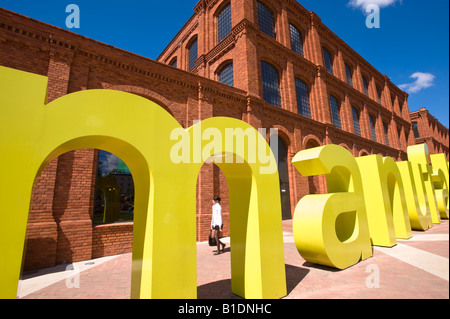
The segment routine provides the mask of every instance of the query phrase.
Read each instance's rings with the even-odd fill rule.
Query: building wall
[[[387,77],[381,74],[328,29],[313,12],[308,12],[294,0],[264,2],[276,12],[277,39],[273,39],[260,32],[256,22],[256,1],[231,0],[233,28],[231,34],[218,44],[216,32],[216,15],[227,2],[204,0],[195,6],[193,15],[156,62],[49,25],[0,9],[0,65],[43,75],[49,77],[48,102],[70,93],[91,89],[114,89],[140,95],[161,105],[186,129],[195,121],[217,116],[227,116],[245,121],[256,128],[278,128],[280,136],[287,148],[287,161],[290,163],[297,152],[305,149],[332,143],[344,146],[355,156],[379,154],[401,160],[406,160],[406,146],[414,143],[406,94],[393,85]],[[78,150],[64,155],[53,161],[35,181],[27,231],[25,270],[46,267],[65,262],[73,262],[131,251],[132,224],[92,225],[96,167],[98,152],[94,150]],[[211,198],[216,194],[223,198],[224,236],[229,235],[228,191],[225,177],[217,166],[205,163],[198,177],[197,190],[197,240],[202,241],[208,237],[211,218]],[[324,177],[303,177],[289,164],[288,169],[290,214],[298,202],[306,194],[327,192]],[[265,103],[262,98],[260,63],[262,59],[276,66],[281,76],[282,108]],[[297,76],[310,85],[311,119],[298,114],[294,82]],[[291,51],[288,22],[294,23],[304,34],[304,58]],[[228,61],[233,61],[235,88],[217,82],[217,70]],[[334,94],[342,103],[342,130],[332,124],[328,94]],[[187,48],[193,37],[199,40],[199,56],[193,69],[187,70]],[[335,75],[329,74],[323,66],[322,44],[335,54]],[[355,134],[350,106],[357,106],[361,111],[361,137]],[[347,85],[344,62],[351,63],[355,69],[354,88]],[[378,143],[371,140],[368,115],[377,118]],[[370,97],[365,97],[360,74],[370,77]],[[389,147],[384,139],[382,120],[389,125]],[[376,85],[382,87],[382,106],[376,97]],[[177,58],[177,69],[168,65]]]
[[[417,144],[427,144],[430,154],[438,154],[445,153],[448,162],[449,158],[449,129],[444,126],[433,116],[429,112],[426,108],[421,108],[420,110],[411,113],[411,121],[413,125],[417,124],[417,132],[418,134],[415,139]]]

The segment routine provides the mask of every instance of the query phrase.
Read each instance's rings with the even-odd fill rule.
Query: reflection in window
[[[134,213],[134,182],[130,171],[123,161],[113,154],[100,150],[98,154],[94,208],[93,223],[96,224],[133,221]]]
[[[224,67],[222,69],[219,73],[218,76],[218,80],[219,82],[230,86],[234,86],[234,80],[233,63],[229,63]]]
[[[263,99],[268,103],[276,106],[281,107],[280,83],[279,75],[277,69],[270,64],[264,61],[261,61],[262,84],[263,92]]]
[[[231,17],[231,4],[229,4],[225,7],[224,7],[217,17],[218,38],[218,42],[222,41],[223,39],[231,33],[232,26]]]

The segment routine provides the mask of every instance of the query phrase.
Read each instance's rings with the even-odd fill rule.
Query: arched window
[[[258,1],[257,4],[258,26],[259,25],[261,31],[273,38],[276,38],[275,27],[275,18],[273,12],[264,4]]]
[[[360,111],[356,108],[352,106],[353,121],[354,125],[355,133],[356,135],[361,136],[360,121]]]
[[[191,70],[195,67],[195,63],[198,58],[198,40],[196,37],[191,43],[188,48],[188,56],[189,70]]]
[[[222,41],[223,39],[231,33],[232,26],[231,15],[231,4],[227,4],[220,12],[217,17],[217,26],[218,42]]]
[[[281,107],[280,83],[279,73],[278,73],[277,69],[270,64],[264,61],[261,61],[262,86],[263,92],[263,99],[268,103],[276,106]]]
[[[218,80],[219,82],[230,86],[234,86],[234,81],[233,62],[229,63],[222,68],[218,74]]]
[[[295,79],[296,89],[296,90],[298,109],[299,114],[306,117],[311,118],[310,100],[309,97],[309,87],[306,83],[301,80],[297,78]]]
[[[333,61],[333,57],[331,53],[327,49],[323,47],[322,50],[323,51],[324,65],[327,70],[330,74],[334,74]]]
[[[333,124],[338,128],[341,129],[340,106],[340,104],[337,98],[336,98],[332,95],[329,96]]]
[[[170,61],[169,65],[173,67],[177,68],[177,57],[175,57]]]
[[[290,24],[290,25],[291,47],[293,51],[297,53],[302,56],[304,55],[303,50],[303,39],[301,31],[294,26],[295,25]]]

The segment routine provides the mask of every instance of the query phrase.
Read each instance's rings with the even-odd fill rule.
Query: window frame
[[[264,60],[260,61],[261,74],[261,78],[262,94],[263,98],[267,103],[282,108],[281,97],[281,78],[280,73],[277,67],[276,67],[271,63]],[[273,79],[277,81],[276,85],[272,85],[274,84],[269,82],[267,78],[265,80],[265,76],[274,76]],[[272,92],[276,92],[276,96],[272,96]]]
[[[301,78],[295,77],[295,81],[296,93],[297,102],[298,114],[311,119],[312,117],[311,109],[310,96],[310,86],[304,81]],[[303,96],[303,92],[299,91],[299,89],[304,90],[305,94],[306,92],[306,97]],[[306,114],[304,114],[304,111],[306,107]],[[306,100],[306,104],[302,103],[303,102],[305,102]],[[299,83],[302,87],[299,87]]]
[[[331,117],[333,125],[337,127],[338,129],[342,129],[341,109],[342,109],[341,101],[337,97],[332,94],[329,94],[329,98]],[[336,101],[335,106],[332,102],[333,98]]]
[[[217,39],[217,43],[219,43],[223,40],[230,34],[231,34],[233,24],[232,23],[231,1],[221,7],[216,15],[216,25]],[[222,21],[220,20],[223,18],[223,14],[226,14],[226,20]],[[221,29],[221,27],[225,27],[227,29],[225,30]]]
[[[261,1],[257,1],[256,4],[256,13],[257,17],[256,21],[260,31],[272,38],[275,39],[277,38],[276,25],[276,16],[275,11],[270,8],[267,4]],[[262,15],[265,13],[269,13],[271,17],[271,19],[267,19],[267,16]],[[272,29],[269,32],[268,28]],[[265,9],[262,12],[261,9]]]

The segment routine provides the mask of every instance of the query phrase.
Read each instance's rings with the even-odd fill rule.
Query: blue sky
[[[449,118],[449,0],[298,0],[306,9],[315,11],[327,26],[364,58],[382,73],[388,75],[392,82],[410,92],[409,105],[411,112],[424,106],[448,128]],[[154,59],[158,56],[192,14],[197,0],[174,0],[170,1],[138,0],[123,1],[119,0],[72,0],[68,1],[45,0],[35,1],[1,0],[0,6],[35,19],[66,29],[65,21],[68,15],[65,11],[67,4],[77,4],[81,9],[80,29],[72,29],[72,31],[114,46]],[[377,3],[381,5],[379,30],[366,28],[366,18],[363,8],[366,3]]]

